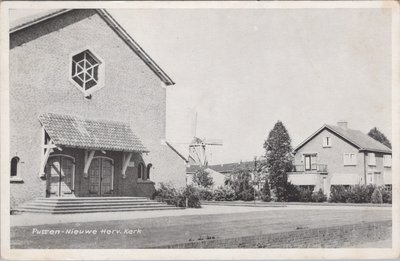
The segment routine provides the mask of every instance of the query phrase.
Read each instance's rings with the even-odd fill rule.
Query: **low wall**
[[[156,248],[329,248],[350,247],[358,244],[383,240],[391,238],[392,221],[386,221],[363,223],[330,227],[307,229],[301,229],[294,231],[276,233],[261,235],[222,239],[214,239],[155,247]]]

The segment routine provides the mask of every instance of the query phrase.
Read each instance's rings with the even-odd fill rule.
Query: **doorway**
[[[75,162],[74,158],[66,155],[53,155],[49,157],[49,158],[45,167],[46,183],[46,197],[58,197],[69,196],[73,194],[74,186],[74,182]]]
[[[112,194],[113,186],[113,160],[109,158],[103,157],[95,157],[92,161],[89,170],[89,193],[93,196],[106,196]]]

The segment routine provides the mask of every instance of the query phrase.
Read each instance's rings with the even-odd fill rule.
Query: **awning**
[[[134,134],[129,125],[123,122],[98,120],[90,120],[68,115],[62,115],[49,113],[39,116],[39,120],[55,146],[61,147],[61,146],[94,150],[104,150],[130,152],[149,152],[143,145],[139,138]]]

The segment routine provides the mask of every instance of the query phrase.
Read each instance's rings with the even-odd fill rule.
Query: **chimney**
[[[347,129],[348,128],[348,124],[347,121],[339,121],[337,124],[338,126],[344,129]]]

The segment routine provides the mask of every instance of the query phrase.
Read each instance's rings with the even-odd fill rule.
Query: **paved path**
[[[50,214],[23,213],[19,215],[12,215],[10,219],[11,226],[29,226],[45,224],[52,224],[78,222],[92,222],[101,221],[124,220],[144,219],[151,218],[161,217],[210,215],[225,214],[233,213],[231,214],[254,212],[273,212],[285,210],[302,210],[309,209],[310,211],[315,210],[328,210],[332,209],[341,210],[352,210],[359,211],[361,213],[365,211],[373,211],[383,212],[391,211],[391,208],[373,207],[332,206],[321,206],[299,205],[291,205],[279,207],[254,207],[228,206],[222,206],[204,205],[199,209],[183,209],[173,210],[151,211],[116,212],[91,213],[71,214],[58,214],[54,215]]]

